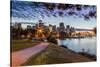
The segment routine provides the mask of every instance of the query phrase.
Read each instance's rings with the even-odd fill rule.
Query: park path
[[[41,44],[37,44],[36,46],[29,48],[28,48],[18,51],[12,53],[12,67],[19,66],[27,61],[30,57],[35,55],[45,49],[48,45],[48,43],[39,43]]]

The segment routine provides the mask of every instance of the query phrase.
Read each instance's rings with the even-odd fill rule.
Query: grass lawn
[[[11,52],[18,51],[19,50],[23,50],[21,49],[32,47],[39,43],[40,42],[33,42],[30,40],[12,40],[11,45],[11,50],[12,48]]]
[[[36,55],[31,57],[26,63],[22,64],[23,65],[35,65],[48,64],[52,64],[65,63],[79,62],[83,62],[92,61],[92,60],[86,57],[76,53],[68,49],[58,46],[54,44],[52,44],[48,45],[48,46],[45,50],[40,53]]]

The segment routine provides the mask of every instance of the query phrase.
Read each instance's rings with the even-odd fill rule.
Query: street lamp
[[[42,30],[41,29],[38,30],[41,34]]]

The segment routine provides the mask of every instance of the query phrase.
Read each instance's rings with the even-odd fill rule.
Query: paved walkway
[[[48,43],[41,43],[33,47],[24,49],[19,51],[15,52],[12,53],[12,67],[15,66],[19,66],[27,61],[31,56],[35,55],[40,52],[48,46]]]

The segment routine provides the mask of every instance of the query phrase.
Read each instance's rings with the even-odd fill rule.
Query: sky
[[[96,6],[94,5],[78,5],[70,4],[66,5],[69,6],[64,8],[66,9],[62,9],[62,8],[63,7],[58,5],[62,5],[64,4],[54,3],[47,3],[35,2],[29,1],[31,2],[25,1],[11,1],[11,5],[10,9],[11,15],[10,13],[11,21],[12,23],[19,22],[28,22],[37,23],[39,19],[40,20],[43,20],[41,21],[46,22],[45,25],[46,25],[50,24],[59,26],[59,23],[62,22],[66,25],[68,25],[72,26],[76,28],[83,28],[90,29],[96,27]],[[90,12],[92,12],[92,16],[91,14]]]

